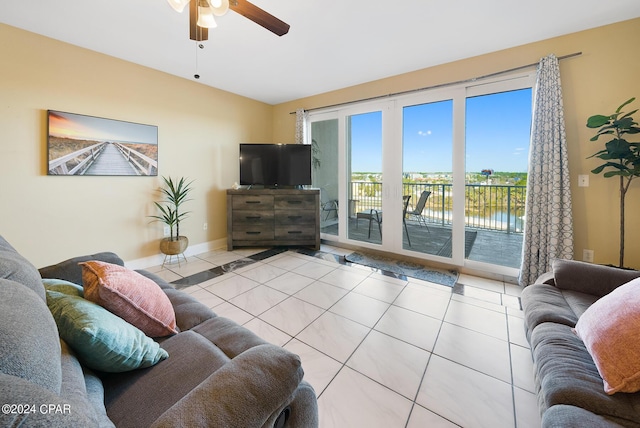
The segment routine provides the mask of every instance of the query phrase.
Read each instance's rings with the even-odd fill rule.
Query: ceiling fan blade
[[[236,12],[253,21],[259,25],[279,36],[282,36],[288,33],[290,26],[284,22],[260,8],[245,0],[230,0],[230,8]]]

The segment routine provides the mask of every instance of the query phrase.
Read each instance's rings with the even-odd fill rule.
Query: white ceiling
[[[279,37],[232,11],[217,19],[218,27],[211,30],[202,50],[188,36],[188,6],[181,15],[174,11],[165,0],[5,0],[0,3],[0,22],[192,80],[197,71],[200,83],[271,104],[275,104],[432,66],[624,20],[640,17],[640,0],[407,0],[401,1],[359,0],[253,0],[253,3],[291,25],[289,34]]]

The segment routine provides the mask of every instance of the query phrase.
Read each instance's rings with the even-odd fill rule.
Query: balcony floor
[[[477,232],[475,239],[466,232],[465,256],[470,260],[516,268],[520,267],[523,238],[523,233],[508,233],[500,231],[468,228],[467,232]],[[451,228],[434,224],[428,224],[428,228],[408,219],[407,227],[411,240],[411,247],[403,230],[403,248],[427,254],[449,256],[451,249]],[[368,238],[368,222],[365,218],[356,223],[356,219],[350,218],[349,238],[368,243],[381,244],[381,239],[377,223],[373,222],[371,226],[371,234]],[[338,229],[338,224],[330,224],[321,228],[321,232],[337,235]]]

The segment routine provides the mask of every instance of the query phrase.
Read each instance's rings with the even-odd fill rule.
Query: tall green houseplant
[[[189,201],[188,196],[192,189],[193,180],[188,182],[183,176],[178,180],[163,176],[164,187],[160,187],[160,191],[164,198],[161,202],[154,201],[155,206],[159,209],[161,215],[155,215],[149,216],[159,221],[170,227],[170,241],[177,241],[180,236],[180,222],[188,216],[189,212],[181,211],[183,202]]]
[[[588,158],[598,158],[606,162],[591,171],[594,175],[604,172],[605,178],[618,177],[620,193],[620,250],[619,267],[624,267],[625,204],[625,197],[633,179],[640,176],[640,142],[628,142],[626,136],[640,133],[640,129],[632,116],[639,110],[637,109],[625,114],[621,109],[633,102],[636,98],[632,98],[625,102],[611,115],[595,115],[590,117],[587,122],[587,128],[599,128],[596,134],[590,141],[597,141],[600,137],[611,138],[605,143],[605,147]]]

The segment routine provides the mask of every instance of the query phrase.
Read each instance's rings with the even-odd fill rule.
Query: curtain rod
[[[375,100],[397,96],[433,89],[460,84],[474,82],[479,80],[496,76],[528,68],[533,66],[537,66],[539,62],[529,64],[505,70],[500,71],[485,75],[468,79],[452,82],[434,85],[426,87],[382,95],[351,101],[344,102],[325,106],[308,109],[303,110],[307,112],[341,106],[362,102]],[[562,60],[582,55],[582,52],[576,52],[574,53],[558,57],[557,60]],[[290,114],[296,114],[295,110],[294,112],[290,112]]]

